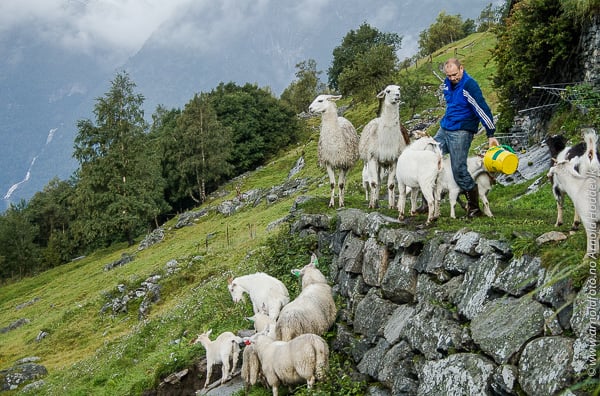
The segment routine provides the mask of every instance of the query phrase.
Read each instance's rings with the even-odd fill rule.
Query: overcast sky
[[[166,45],[188,45],[192,44],[212,46],[231,35],[252,33],[243,31],[246,26],[251,26],[251,19],[261,17],[282,5],[289,11],[284,17],[295,19],[289,23],[309,25],[324,19],[322,13],[334,0],[132,0],[0,0],[0,38],[13,28],[26,28],[40,39],[90,54],[95,53],[109,54],[118,59],[125,59],[135,53],[158,27],[169,21],[175,14],[188,12],[191,5],[201,19],[178,25],[161,31],[162,39]],[[465,0],[460,2],[437,0],[414,0],[366,1],[362,0],[351,6],[349,2],[337,3],[355,10],[358,6],[364,14],[364,20],[383,31],[389,26],[396,27],[393,31],[403,36],[403,48],[400,58],[412,55],[415,51],[419,32],[434,22],[441,9],[452,15],[459,13],[464,17],[475,19],[486,5],[491,2],[495,5],[502,4],[503,0]],[[407,26],[418,24],[417,17],[422,25],[417,31],[407,32]],[[341,21],[345,15],[335,15]],[[272,7],[277,1],[278,7]]]

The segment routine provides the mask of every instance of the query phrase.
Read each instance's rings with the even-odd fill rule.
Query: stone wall
[[[526,256],[515,258],[506,242],[486,239],[478,233],[464,229],[452,234],[430,230],[411,231],[397,227],[395,220],[375,212],[368,214],[356,209],[338,211],[335,229],[329,229],[330,219],[324,215],[303,215],[292,225],[292,232],[301,234],[317,233],[320,248],[333,249],[334,257],[329,269],[335,292],[342,304],[336,323],[336,336],[331,349],[347,354],[356,366],[356,377],[368,380],[371,395],[553,395],[595,374],[590,355],[594,350],[596,329],[590,316],[590,292],[594,279],[590,278],[582,290],[576,289],[569,278],[554,281],[551,273],[542,267],[539,258]],[[569,395],[586,394],[581,390],[573,390]]]
[[[587,24],[582,34],[582,38],[581,42],[582,48],[581,54],[584,78],[584,81],[589,83],[600,89],[600,15],[597,14],[591,17],[590,23]]]

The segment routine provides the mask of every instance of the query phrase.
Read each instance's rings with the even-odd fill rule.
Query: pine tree
[[[125,239],[130,245],[134,243],[134,237],[148,228],[152,220],[167,208],[163,195],[164,181],[161,176],[159,162],[156,155],[150,150],[151,146],[146,132],[147,128],[142,108],[144,97],[134,92],[135,83],[131,81],[127,73],[117,73],[109,91],[104,97],[98,98],[94,110],[96,124],[89,120],[80,120],[77,125],[79,132],[75,140],[74,156],[80,164],[77,174],[78,178],[75,199],[78,215],[75,228],[83,243],[93,247],[100,243],[107,244]]]

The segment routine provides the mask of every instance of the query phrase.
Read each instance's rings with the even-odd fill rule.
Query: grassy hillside
[[[284,234],[266,230],[268,224],[287,215],[296,196],[290,196],[272,204],[249,205],[229,218],[211,211],[192,226],[175,229],[176,218],[165,224],[165,240],[141,252],[136,247],[115,246],[38,275],[0,288],[0,328],[22,318],[30,319],[30,323],[0,336],[0,369],[5,369],[22,357],[37,356],[49,372],[43,394],[60,395],[135,395],[158,384],[165,375],[184,368],[204,354],[202,346],[189,346],[188,341],[196,334],[212,327],[214,335],[226,330],[233,331],[250,326],[243,318],[251,312],[251,306],[234,306],[226,288],[227,278],[260,270],[271,272],[304,265],[309,259],[310,242],[297,243]],[[490,236],[509,240],[516,251],[541,254],[545,265],[580,265],[585,247],[585,236],[582,231],[555,245],[536,246],[534,239],[540,234],[554,229],[555,205],[548,182],[537,192],[520,198],[530,183],[507,187],[496,185],[489,195],[495,218],[476,219],[469,222],[449,219],[447,202],[443,204],[442,217],[431,229],[457,230],[466,226]],[[335,210],[327,208],[329,187],[324,171],[316,166],[317,119],[310,121],[315,128],[308,141],[292,149],[263,168],[229,183],[203,207],[212,207],[235,196],[237,186],[242,192],[282,184],[298,158],[303,155],[307,166],[295,177],[309,179],[309,187],[300,194],[314,196],[312,200],[302,206],[304,211],[335,214]],[[131,303],[128,314],[99,313],[121,283],[134,290],[145,279],[154,274],[163,275],[160,302],[152,307],[147,319],[138,320],[136,302]],[[494,96],[486,79],[495,66],[486,63],[493,40],[492,35],[476,34],[442,51],[433,58],[434,65],[450,56],[456,47],[469,73],[479,80],[486,95],[494,107]],[[346,207],[366,210],[360,175],[362,163],[357,165],[350,174],[346,199]],[[351,108],[346,115],[358,126],[365,124],[376,109],[375,98],[371,106]],[[436,86],[440,83],[431,72],[431,65],[422,60],[419,67],[408,72],[418,74],[424,83]],[[109,271],[104,270],[105,265],[118,259],[125,253],[135,256],[132,262]],[[166,263],[174,258],[182,268],[174,275],[166,276]],[[38,343],[35,339],[42,330],[50,334]],[[380,209],[384,214],[395,217],[396,210]],[[35,299],[34,303],[18,310],[17,306]],[[424,223],[425,216],[421,215],[414,223]],[[567,204],[566,219],[573,215]],[[290,279],[290,290],[297,290]]]

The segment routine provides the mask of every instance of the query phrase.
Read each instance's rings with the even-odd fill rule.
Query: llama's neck
[[[386,125],[399,125],[399,115],[398,106],[389,104],[384,104],[381,113],[380,118],[382,122]]]
[[[337,120],[338,116],[337,111],[334,107],[334,109],[329,109],[322,114],[322,123],[325,125],[333,125],[337,126]]]

